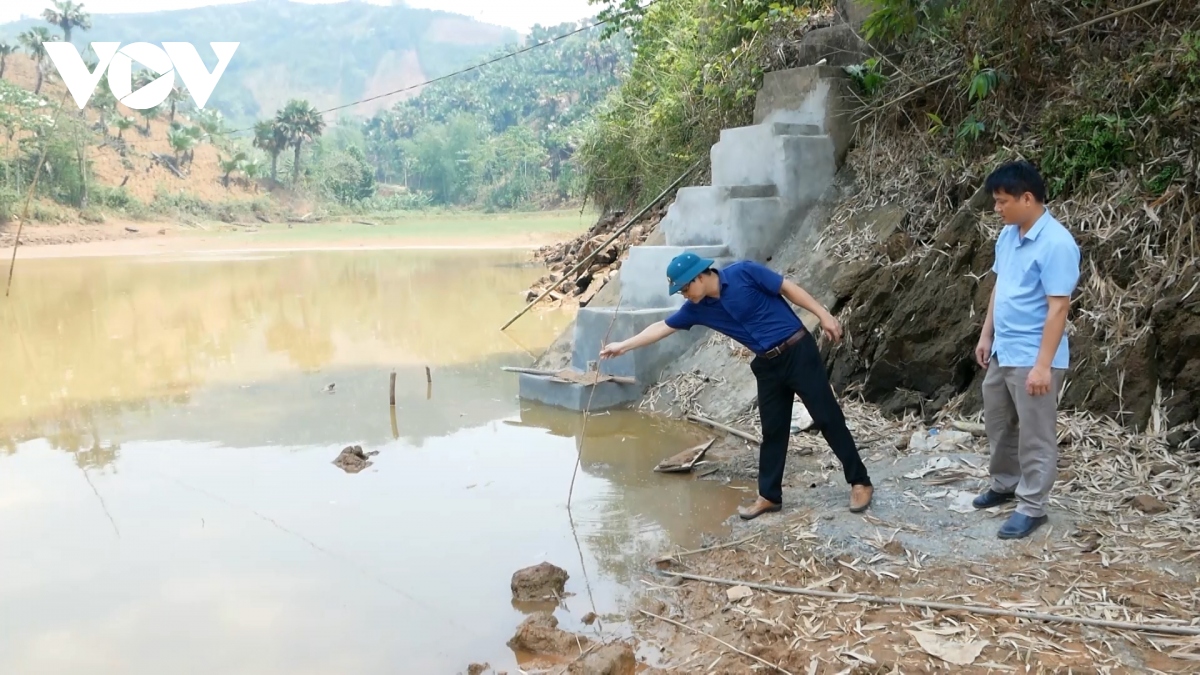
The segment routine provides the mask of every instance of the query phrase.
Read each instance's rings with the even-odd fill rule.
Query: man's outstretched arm
[[[616,357],[634,349],[640,348],[654,343],[674,333],[676,329],[670,327],[665,322],[660,320],[629,339],[605,345],[600,352],[600,359]]]

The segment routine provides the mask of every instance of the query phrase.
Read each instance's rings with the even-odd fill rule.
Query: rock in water
[[[576,656],[590,644],[588,638],[559,629],[557,618],[548,612],[537,612],[526,618],[519,626],[515,634],[506,644],[512,649],[526,651],[534,654],[572,656]]]
[[[360,446],[347,446],[332,463],[348,473],[355,474],[372,465],[373,463],[367,458],[378,454],[378,450],[369,453],[365,453]]]
[[[627,644],[611,644],[598,649],[571,665],[568,672],[572,675],[634,675],[636,664],[634,650]]]
[[[519,570],[513,574],[510,585],[514,600],[521,601],[533,601],[556,600],[564,595],[565,583],[570,578],[566,571],[547,562],[543,562],[537,565]]]

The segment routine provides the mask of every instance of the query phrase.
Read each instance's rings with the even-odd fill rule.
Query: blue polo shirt
[[[780,292],[784,276],[755,261],[738,261],[719,271],[720,298],[705,297],[696,303],[688,301],[665,320],[666,325],[678,330],[687,330],[696,325],[702,325],[727,335],[757,354],[762,354],[787,339],[802,327],[802,323]]]
[[[1070,296],[1075,289],[1080,275],[1080,250],[1071,233],[1047,210],[1023,237],[1017,225],[1008,225],[1001,232],[995,245],[995,261],[992,270],[997,276],[995,290],[993,355],[1003,367],[1031,367],[1035,365],[1049,308],[1047,296]],[[1068,338],[1065,329],[1052,361],[1051,368],[1067,368],[1069,364]]]

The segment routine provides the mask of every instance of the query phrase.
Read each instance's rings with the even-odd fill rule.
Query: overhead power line
[[[638,8],[625,11],[606,19],[522,48],[512,52],[505,53],[486,61],[428,80],[392,91],[361,99],[317,112],[322,115],[368,102],[402,93],[461,75],[532,50],[541,47],[554,43],[619,19],[627,15],[643,11],[660,0],[651,0]],[[235,134],[253,130],[253,126],[228,132],[228,134]]]

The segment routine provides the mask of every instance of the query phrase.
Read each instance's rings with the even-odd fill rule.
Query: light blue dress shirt
[[[1075,289],[1080,275],[1080,249],[1070,232],[1046,210],[1024,237],[1016,225],[1007,225],[1001,232],[995,245],[995,262],[991,271],[997,275],[993,315],[994,327],[993,356],[1002,367],[1033,367],[1036,363],[1049,308],[1048,296],[1070,296]],[[1052,361],[1051,368],[1067,368],[1069,364],[1068,338],[1065,329]]]

